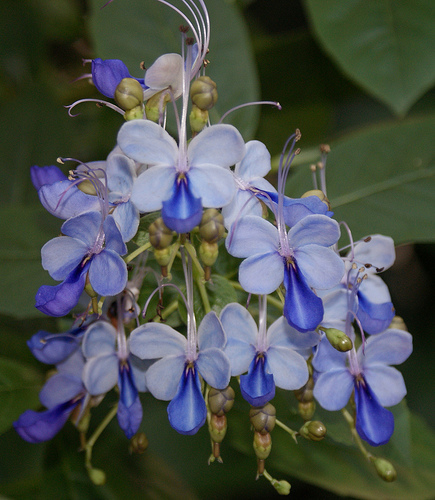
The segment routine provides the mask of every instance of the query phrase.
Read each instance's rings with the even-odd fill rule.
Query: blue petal
[[[125,261],[115,252],[106,248],[100,253],[93,256],[89,270],[89,280],[96,293],[103,296],[113,296],[123,291],[127,283],[128,274]]]
[[[358,294],[358,307],[357,316],[361,323],[364,330],[370,334],[376,334],[382,332],[387,329],[395,315],[395,310],[392,302],[378,303],[370,302],[366,296],[360,292]]]
[[[79,347],[81,338],[84,334],[85,328],[77,328],[65,333],[54,334],[41,330],[32,336],[30,340],[26,341],[28,346],[35,358],[44,363],[49,364],[56,364],[61,362]]]
[[[372,446],[379,446],[387,443],[394,432],[394,418],[392,413],[388,410],[382,407],[376,398],[366,381],[364,380],[361,382],[355,381],[355,394],[356,416],[356,429],[361,438],[368,442]]]
[[[193,435],[204,425],[207,413],[205,402],[201,392],[201,386],[199,378],[198,370],[186,367],[181,377],[176,395],[169,404],[167,410],[170,424],[178,433],[186,435]]]
[[[132,78],[125,64],[121,60],[113,59],[102,60],[101,58],[97,58],[92,61],[92,81],[99,92],[107,97],[114,98],[115,91],[117,86],[123,78]],[[143,87],[143,80],[137,79]]]
[[[30,170],[31,180],[34,186],[37,191],[44,185],[48,185],[53,184],[59,181],[66,180],[67,178],[58,167],[53,165],[54,166],[43,166],[45,167],[32,166]]]
[[[119,424],[121,428],[129,439],[136,433],[142,420],[142,406],[139,398],[130,363],[127,360],[127,363],[122,363],[119,368],[118,385],[120,392],[120,400],[119,400],[117,416]]]
[[[264,356],[255,356],[252,361],[247,375],[242,375],[240,378],[240,387],[242,395],[252,406],[263,406],[275,396],[275,385],[273,375],[266,372],[266,360]]]
[[[198,225],[201,220],[203,212],[201,198],[196,198],[191,192],[187,178],[175,181],[173,188],[172,196],[167,200],[162,202],[162,218],[167,227],[178,233],[186,233],[191,231],[194,227]]]
[[[82,383],[81,376],[81,372],[75,374],[58,372],[51,376],[44,385],[39,394],[39,398],[42,405],[49,409],[51,409],[58,406],[66,401],[71,401],[86,393],[86,391]]]
[[[74,409],[80,401],[68,401],[49,410],[42,412],[36,412],[32,410],[28,410],[21,415],[18,420],[13,423],[15,429],[21,438],[31,443],[40,443],[52,439],[60,430],[66,422]]]
[[[314,330],[322,320],[323,316],[323,304],[321,298],[316,295],[307,284],[299,270],[296,263],[289,265],[284,272],[284,284],[286,291],[284,309],[284,315],[291,326],[302,332],[306,332]]]
[[[79,267],[72,272],[64,282],[56,286],[52,286],[44,285],[39,288],[35,298],[36,303],[35,307],[45,314],[56,317],[60,317],[69,313],[77,304],[85,285],[86,275],[89,265],[87,265],[82,269]]]
[[[125,255],[127,252],[127,248],[123,240],[122,235],[112,215],[108,215],[103,224],[105,235],[105,247],[121,255]]]

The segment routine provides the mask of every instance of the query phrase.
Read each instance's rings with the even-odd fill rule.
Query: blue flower
[[[127,282],[127,271],[126,264],[120,256],[126,253],[126,248],[120,233],[112,216],[103,217],[99,212],[91,211],[67,220],[62,226],[62,232],[65,236],[55,238],[46,243],[41,250],[42,264],[53,279],[64,282],[56,286],[41,286],[36,295],[36,306],[40,311],[53,316],[62,316],[68,313],[77,303],[84,288],[87,276],[94,291],[103,296],[111,296],[120,293],[124,288]]]
[[[114,98],[116,88],[123,78],[133,78],[130,74],[126,65],[121,60],[113,59],[102,60],[101,58],[92,59],[92,80],[95,86],[100,93],[107,97]],[[142,79],[136,79],[145,89],[144,80]]]
[[[197,333],[188,329],[188,339],[167,325],[156,323],[148,323],[137,328],[130,334],[130,351],[141,359],[159,359],[147,370],[146,377],[148,389],[157,399],[171,401],[167,408],[170,425],[179,433],[188,435],[195,434],[205,422],[207,410],[201,390],[199,375],[212,387],[219,389],[227,388],[230,378],[230,363],[226,355],[223,351],[226,339],[221,323],[214,312],[210,312],[202,320]],[[193,330],[195,325],[190,325]]]
[[[314,390],[314,396],[323,408],[332,411],[339,410],[346,406],[353,391],[355,391],[356,419],[356,428],[360,436],[373,446],[384,444],[389,440],[394,430],[394,420],[392,414],[384,408],[398,404],[406,394],[406,387],[401,373],[389,365],[402,363],[408,358],[412,351],[412,337],[408,332],[394,329],[389,329],[384,332],[370,336],[363,346],[359,348],[357,352],[353,349],[347,353],[339,352],[332,347],[326,337],[323,337],[314,356],[312,364],[317,373]]]
[[[286,290],[284,314],[290,325],[302,332],[307,332],[316,328],[323,318],[323,306],[322,301],[311,288],[328,289],[338,284],[344,274],[344,265],[339,255],[330,247],[336,243],[340,235],[339,224],[325,215],[309,215],[301,220],[286,233],[283,225],[277,228],[269,222],[257,216],[247,216],[240,220],[226,240],[226,245],[229,253],[237,257],[247,258],[239,266],[239,282],[246,291],[257,294],[269,294],[276,290],[283,281]]]
[[[288,390],[296,390],[303,386],[308,378],[308,371],[306,362],[302,354],[303,351],[317,344],[319,340],[319,335],[313,331],[303,335],[290,326],[284,317],[279,318],[266,330],[266,298],[260,301],[259,329],[250,313],[244,307],[237,303],[228,304],[222,311],[220,317],[221,322],[227,336],[227,342],[225,352],[230,360],[232,376],[238,376],[247,371],[249,374],[240,376],[240,386],[243,397],[253,406],[262,406],[275,396],[275,386]]]

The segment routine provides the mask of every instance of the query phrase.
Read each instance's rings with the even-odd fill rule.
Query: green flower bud
[[[206,125],[208,121],[208,117],[209,115],[207,110],[202,110],[193,104],[191,112],[189,116],[189,121],[191,129],[193,133],[197,133],[201,132]]]
[[[377,472],[380,477],[387,482],[392,482],[397,478],[397,473],[393,465],[388,461],[382,458],[376,458],[373,462]]]
[[[164,224],[163,219],[160,217],[149,226],[149,237],[151,245],[156,249],[161,250],[168,248],[172,244],[173,236],[172,230],[171,230]]]
[[[262,434],[258,432],[254,432],[254,439],[253,444],[254,450],[256,455],[259,460],[266,460],[269,455],[271,451],[272,446],[272,442],[270,433]],[[260,474],[263,472],[259,472]]]
[[[291,484],[284,480],[278,481],[276,480],[271,482],[272,485],[280,495],[288,495],[290,494]]]
[[[129,448],[130,453],[141,454],[145,452],[145,451],[148,447],[149,443],[145,433],[141,432],[139,432],[133,436],[130,441],[130,445]]]
[[[221,443],[225,436],[227,429],[227,420],[225,415],[219,416],[215,414],[212,414],[210,419],[209,426],[209,431],[211,439],[215,443]]]
[[[77,184],[78,189],[85,193],[85,194],[94,195],[94,197],[97,193],[96,192],[95,185],[89,180],[85,179]]]
[[[225,230],[223,218],[222,214],[218,210],[214,208],[209,208],[204,211],[201,221],[199,225],[199,233],[202,239],[210,243],[215,243],[224,236]]]
[[[167,247],[169,248],[161,249],[154,249],[154,255],[157,262],[161,267],[162,276],[167,277],[168,273],[167,265],[168,267],[170,260],[171,262],[171,247]]]
[[[218,248],[218,243],[209,243],[205,241],[202,241],[199,247],[199,255],[201,259],[205,266],[211,267],[216,261],[219,253]]]
[[[309,401],[307,402],[299,402],[298,405],[298,411],[300,416],[306,421],[311,420],[315,412],[316,406],[315,402],[313,401]]]
[[[299,400],[297,401],[305,403],[313,401],[313,395],[314,381],[311,375],[307,382],[303,387],[299,389],[294,391],[295,397]]]
[[[389,328],[402,330],[404,331],[408,331],[408,330],[404,321],[402,317],[395,315],[397,316],[394,316],[389,326]]]
[[[208,403],[210,411],[218,416],[222,416],[229,411],[233,407],[235,397],[235,393],[231,386],[229,386],[222,390],[218,390],[214,388],[210,388],[208,395]]]
[[[98,469],[90,468],[89,470],[88,468],[88,473],[89,477],[94,484],[98,486],[104,485],[106,481],[106,475],[104,471],[100,469]]]
[[[142,87],[138,81],[133,78],[123,78],[116,88],[114,97],[117,104],[123,109],[127,111],[132,109],[143,104],[143,91]]]
[[[202,110],[208,110],[212,108],[215,104],[218,98],[216,83],[207,76],[201,76],[193,82],[192,82],[190,90],[190,96],[192,101],[196,106]]]
[[[124,119],[127,121],[138,119],[143,119],[144,117],[144,110],[142,106],[137,106],[129,110],[127,110],[124,114]]]
[[[318,441],[322,440],[325,436],[327,431],[325,426],[322,422],[318,421],[308,421],[300,428],[299,433],[305,438],[314,441]]]
[[[262,407],[251,407],[249,414],[250,421],[256,432],[260,433],[265,435],[272,431],[275,425],[276,419],[276,408],[270,403],[268,403]]]
[[[337,329],[333,328],[321,328],[321,330],[325,332],[326,336],[333,347],[337,350],[341,352],[346,352],[352,349],[353,344],[350,338],[343,332]]]
[[[170,102],[170,97],[167,91],[163,90],[163,91],[159,92],[151,97],[146,103],[145,107],[146,115],[147,119],[152,120],[150,121],[158,122],[166,106],[167,102]]]
[[[321,190],[316,189],[314,190],[310,190],[304,193],[301,197],[302,198],[308,197],[311,196],[316,196],[323,202],[327,205],[329,211],[331,207],[329,200]]]

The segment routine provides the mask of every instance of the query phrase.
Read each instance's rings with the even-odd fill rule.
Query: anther
[[[142,70],[146,71],[147,67],[146,69],[145,62],[143,61],[141,61],[140,65],[139,65]]]
[[[329,145],[327,144],[322,144],[321,143],[320,148],[321,153],[327,154],[330,153],[330,149],[331,150]]]
[[[372,265],[368,263],[364,264],[365,268],[369,269],[370,267],[371,269]]]
[[[184,25],[180,25],[179,27],[179,31],[182,33],[187,33],[189,31],[189,27]]]
[[[296,129],[295,134],[295,142],[299,141],[301,138],[301,133],[299,129]]]
[[[369,236],[367,237],[362,241],[366,242],[370,242],[372,238],[373,237]]]

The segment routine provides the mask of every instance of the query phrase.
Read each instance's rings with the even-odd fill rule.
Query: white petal
[[[185,350],[187,341],[185,337],[167,325],[159,323],[148,323],[133,330],[130,336],[129,341],[130,351],[135,355],[141,359],[155,359],[170,355],[185,355]]]
[[[381,364],[370,364],[370,366],[364,368],[364,376],[367,382],[382,406],[387,407],[397,405],[405,396],[407,391],[402,374],[395,368]]]
[[[248,257],[253,255],[270,253],[271,252],[278,252],[279,240],[278,230],[274,225],[260,217],[254,216],[247,216],[242,219],[232,226],[231,231],[226,239],[226,246],[229,253],[234,256],[239,257]]]
[[[162,202],[166,200],[170,197],[175,181],[176,173],[175,168],[168,166],[154,166],[144,171],[137,179],[132,189],[131,200],[138,210],[144,213],[162,209]]]

